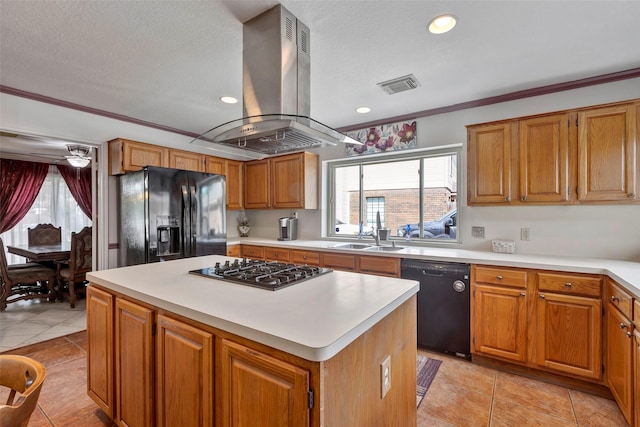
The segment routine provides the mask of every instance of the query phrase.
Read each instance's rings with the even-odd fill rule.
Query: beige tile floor
[[[63,336],[86,329],[86,314],[84,298],[78,298],[76,307],[72,309],[68,301],[51,303],[44,299],[40,300],[37,299],[17,302],[9,304],[5,310],[0,312],[0,352]]]
[[[582,392],[488,368],[453,357],[424,351],[419,348],[419,353],[444,361],[418,409],[418,427],[458,427],[469,426],[510,427],[545,426],[624,427],[628,425],[614,401]]]
[[[418,427],[425,427],[489,427],[566,426],[607,427],[628,426],[614,401],[488,368],[453,357],[419,349],[419,353],[444,361],[418,410]],[[0,313],[0,352],[26,355],[40,360],[47,368],[47,378],[36,410],[28,426],[106,426],[112,424],[86,394],[86,321],[85,300],[80,298],[74,310],[67,303],[53,303],[33,301],[10,304],[6,311]]]

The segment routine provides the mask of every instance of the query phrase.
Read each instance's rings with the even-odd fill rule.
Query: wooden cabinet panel
[[[153,166],[168,167],[169,163],[169,151],[167,148],[139,142],[119,138],[109,141],[109,175],[119,175],[128,172],[141,170],[144,166]]]
[[[537,273],[538,291],[547,291],[578,295],[597,297],[601,297],[602,278],[599,276],[564,273],[545,272]]]
[[[527,272],[523,270],[506,268],[494,267],[477,266],[473,265],[473,280],[478,283],[494,284],[495,285],[523,288],[527,287]]]
[[[634,376],[633,374],[634,392],[633,391],[634,398],[634,410],[633,408],[635,422],[634,426],[640,427],[640,330],[636,328],[634,331],[633,348]]]
[[[270,207],[270,163],[268,159],[260,160],[248,162],[244,165],[244,205],[246,209],[262,208],[266,208]]]
[[[537,303],[537,364],[548,368],[567,373],[595,379],[601,379],[602,375],[601,347],[602,343],[602,330],[601,323],[602,303],[600,299],[582,297],[578,296],[539,292]]]
[[[264,258],[269,261],[290,262],[290,250],[281,248],[265,247],[264,250]]]
[[[241,255],[241,245],[228,245],[227,248],[227,253],[226,251],[227,256],[238,257],[242,256]]]
[[[614,306],[625,316],[629,319],[633,319],[633,299],[631,294],[618,285],[611,279],[607,277],[606,282],[606,300]]]
[[[88,286],[86,292],[87,332],[87,351],[88,355],[87,366],[87,393],[94,401],[111,419],[114,415],[114,392],[113,388],[114,376],[113,356],[114,352],[113,318],[114,300],[113,296],[92,286]]]
[[[116,412],[115,421],[122,425],[133,426],[149,426],[154,424],[154,409],[153,346],[152,328],[153,322],[153,311],[147,308],[120,298],[116,298],[115,313],[115,351],[116,361],[115,365],[116,377]]]
[[[178,150],[169,150],[169,167],[171,168],[187,170],[199,172],[205,172],[205,155],[197,153]]]
[[[318,252],[298,250],[291,250],[291,262],[295,264],[306,264],[314,266],[320,266],[320,255]]]
[[[323,253],[321,263],[323,267],[331,268],[344,271],[356,271],[356,264],[355,255],[349,255],[333,253]]]
[[[519,123],[519,167],[520,197],[522,202],[561,202],[569,200],[569,119],[568,114],[564,113],[522,120]]]
[[[375,256],[366,256],[360,255],[357,259],[357,271],[363,273],[368,273],[385,276],[396,277],[400,277],[400,258],[383,257]]]
[[[309,426],[309,412],[307,394],[309,390],[309,372],[290,364],[231,341],[223,339],[220,346],[221,380],[220,398],[222,402],[222,426]]]
[[[156,373],[158,394],[156,398],[158,426],[207,426],[214,425],[214,386],[213,357],[213,335],[209,333],[185,323],[164,315],[158,315],[157,328],[157,346]]]
[[[239,209],[243,209],[243,191],[244,187],[243,183],[244,179],[243,168],[243,163],[239,161],[227,160],[225,166],[225,170],[227,190],[226,196],[227,198],[227,208],[235,210]]]
[[[271,176],[272,180],[271,197],[271,206],[275,208],[294,208],[317,209],[318,205],[318,156],[311,153],[303,152],[289,155],[274,157],[270,159],[271,163]]]
[[[512,138],[516,132],[514,123],[509,123],[468,127],[468,145],[467,149],[468,177],[468,204],[499,203],[510,203],[512,196],[511,184],[512,180]]]
[[[242,250],[241,248],[242,256],[244,257],[254,259],[264,259],[264,248],[260,246],[244,245],[242,245]]]
[[[210,173],[222,175],[226,175],[226,159],[212,156],[205,156],[205,172]]]
[[[627,201],[636,199],[637,191],[638,167],[636,150],[634,104],[624,104],[622,105],[590,109],[579,112],[578,117],[578,200],[583,201]]]
[[[606,355],[606,371],[607,383],[626,420],[631,424],[633,411],[633,368],[632,364],[633,348],[633,327],[629,319],[622,314],[617,308],[608,302],[606,313],[606,343],[605,347]]]
[[[504,287],[472,284],[473,299],[472,308],[472,326],[473,348],[476,352],[511,360],[522,362],[526,361],[527,328],[526,305],[526,292],[522,290]]]

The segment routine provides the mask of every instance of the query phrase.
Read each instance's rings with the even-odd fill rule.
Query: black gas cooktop
[[[274,291],[278,290],[309,279],[331,272],[331,269],[323,268],[314,266],[264,261],[244,258],[241,260],[227,261],[223,264],[217,262],[215,266],[189,271],[189,273],[210,278],[232,282]]]

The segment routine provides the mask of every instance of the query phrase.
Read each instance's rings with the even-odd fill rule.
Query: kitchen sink
[[[378,251],[382,252],[397,251],[404,249],[404,247],[394,246],[371,246],[367,248],[365,248],[365,250],[370,251]]]
[[[367,244],[351,243],[345,243],[347,244],[342,244],[334,246],[331,248],[351,249],[363,249],[372,248],[372,246]]]

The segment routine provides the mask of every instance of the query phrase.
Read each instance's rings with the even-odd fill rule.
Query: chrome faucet
[[[373,232],[373,227],[372,230],[372,237],[374,238],[376,247],[377,246],[380,246],[379,232],[377,228],[375,234]]]

